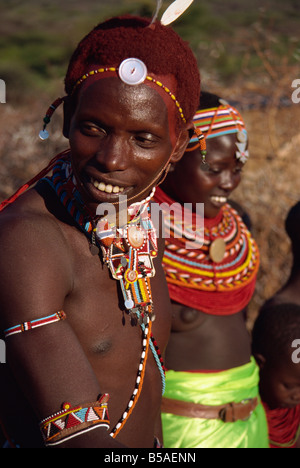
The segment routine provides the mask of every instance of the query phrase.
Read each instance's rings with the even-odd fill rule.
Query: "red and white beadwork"
[[[4,337],[6,338],[12,335],[25,332],[39,327],[47,325],[64,320],[66,319],[66,315],[64,311],[58,311],[58,312],[49,316],[40,319],[36,319],[31,321],[24,322],[16,326],[4,330]]]

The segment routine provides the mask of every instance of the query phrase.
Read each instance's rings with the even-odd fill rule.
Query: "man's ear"
[[[191,132],[193,135],[193,127],[194,129],[193,123],[189,123],[184,129],[182,129],[177,139],[175,147],[172,156],[170,160],[170,163],[176,164],[182,157],[183,156],[188,145],[191,137]]]
[[[69,137],[71,121],[73,115],[75,110],[75,105],[72,99],[68,96],[67,96],[64,101],[63,114],[63,135],[68,139]]]

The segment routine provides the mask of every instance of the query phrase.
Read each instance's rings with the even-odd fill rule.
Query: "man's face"
[[[133,86],[126,85],[116,78],[106,78],[95,82],[80,91],[76,109],[71,119],[69,137],[70,143],[72,164],[79,190],[90,210],[94,212],[99,203],[117,203],[120,194],[126,196],[131,203],[142,200],[150,193],[153,183],[169,160],[172,150],[172,146],[170,138],[167,107],[157,92],[145,85]]]

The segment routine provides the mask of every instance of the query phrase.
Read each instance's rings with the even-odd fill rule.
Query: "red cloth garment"
[[[257,245],[239,215],[230,205],[226,204],[220,211],[217,217],[213,219],[204,218],[203,244],[195,243],[195,249],[186,248],[191,233],[200,225],[195,214],[191,217],[193,226],[187,226],[184,222],[179,209],[166,213],[166,225],[168,230],[163,265],[167,280],[171,299],[188,307],[199,310],[207,314],[224,316],[238,313],[248,305],[254,292],[259,264],[259,253]],[[225,247],[224,259],[217,263],[211,259],[211,247],[215,241],[221,239]],[[176,203],[158,187],[155,196],[155,201],[163,207],[163,203],[170,206]],[[182,223],[181,237],[178,237],[178,227]]]
[[[300,404],[293,408],[278,408],[271,410],[267,404],[263,403],[266,413],[268,422],[269,432],[270,448],[295,448],[297,440],[300,435]]]

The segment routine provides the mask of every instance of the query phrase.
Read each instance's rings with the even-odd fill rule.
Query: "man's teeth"
[[[93,179],[91,179],[92,183],[99,191],[104,192],[111,194],[112,193],[116,194],[121,193],[124,191],[124,187],[114,186],[110,184],[106,184],[102,182],[98,182],[97,180]]]
[[[211,199],[214,202],[221,203],[225,203],[227,202],[227,198],[226,197],[212,196]]]

